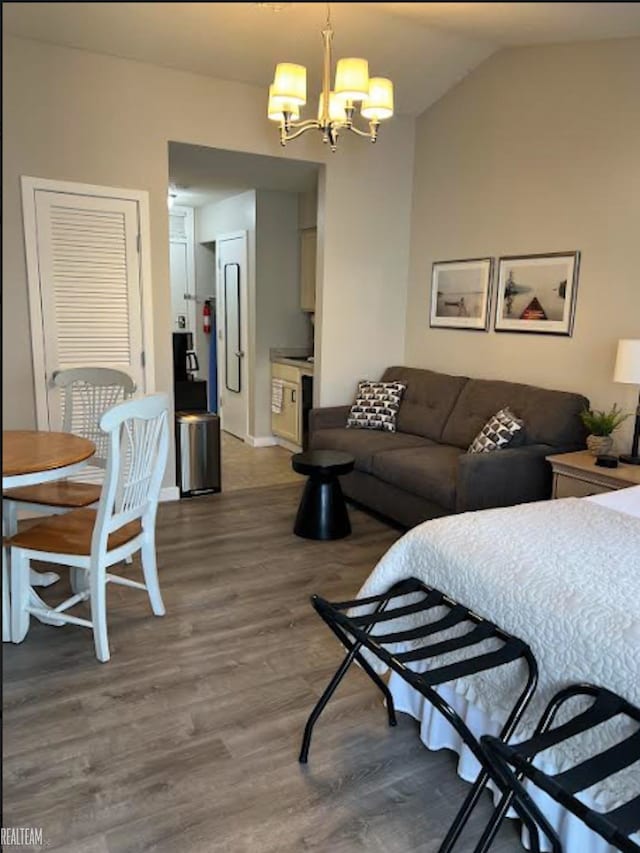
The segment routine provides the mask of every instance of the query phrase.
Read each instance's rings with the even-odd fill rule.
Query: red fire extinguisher
[[[205,334],[211,334],[211,308],[209,302],[205,301],[203,305],[202,317],[203,319],[203,330]]]

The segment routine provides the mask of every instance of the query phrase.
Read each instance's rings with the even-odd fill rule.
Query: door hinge
[[[139,232],[136,237],[136,242],[137,252],[141,254],[141,235]]]
[[[141,351],[141,354],[140,359],[142,368],[146,368],[146,358],[145,351]]]

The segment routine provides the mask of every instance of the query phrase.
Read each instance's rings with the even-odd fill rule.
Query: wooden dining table
[[[87,464],[96,451],[95,444],[89,440],[69,433],[24,430],[14,431],[3,431],[2,452],[2,483],[3,493],[12,488],[37,485],[69,477],[79,473]],[[3,641],[11,641],[9,577],[7,548],[3,548],[2,605]],[[58,578],[50,573],[44,577],[35,572],[31,578],[32,587],[47,585]],[[7,528],[6,516],[3,511],[3,536],[12,535],[17,531]],[[39,604],[43,604],[36,593],[32,592]]]

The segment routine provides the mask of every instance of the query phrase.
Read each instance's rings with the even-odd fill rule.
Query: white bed
[[[541,671],[537,693],[516,734],[516,741],[528,734],[550,696],[567,683],[586,681],[605,685],[640,706],[640,486],[586,499],[568,499],[458,515],[426,522],[405,535],[384,556],[360,590],[359,598],[381,593],[403,578],[416,577],[438,588],[530,644]],[[522,684],[522,663],[516,662],[493,672],[480,674],[442,687],[441,692],[476,733],[497,732],[507,713],[513,692]],[[459,753],[458,774],[471,782],[478,773],[478,764],[453,730],[425,700],[393,672],[389,683],[397,708],[420,720],[422,741],[431,749],[451,748]],[[543,795],[531,791],[560,835],[566,853],[614,853],[611,847]],[[585,793],[584,800],[606,810],[627,799],[632,777],[640,772],[637,765]],[[575,763],[577,742],[544,755],[549,770]],[[601,748],[619,738],[624,730],[607,725],[588,735]]]

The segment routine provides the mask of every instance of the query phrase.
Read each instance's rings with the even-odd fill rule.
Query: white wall
[[[417,127],[410,283],[407,316],[406,356],[407,364],[473,376],[506,379],[584,393],[598,409],[616,401],[630,411],[636,408],[637,388],[612,383],[617,339],[640,336],[639,240],[640,236],[640,39],[621,40],[506,50],[492,56],[419,118]],[[582,252],[575,327],[573,338],[537,335],[434,329],[428,327],[429,289],[432,263],[438,260],[575,250]],[[631,419],[619,437],[622,447],[629,443]]]
[[[299,194],[299,229],[307,229],[316,227],[317,223],[318,193],[317,186],[310,190]]]
[[[324,317],[317,330],[322,380],[317,394],[324,404],[349,401],[356,380],[365,374],[378,375],[385,365],[402,360],[409,245],[409,221],[413,151],[413,120],[398,116],[382,128],[381,138],[375,146],[355,138],[341,139],[339,152],[331,154],[314,133],[281,149],[275,128],[265,117],[266,94],[263,89],[97,54],[7,36],[3,52],[4,73],[3,227],[4,231],[3,396],[6,428],[34,427],[35,412],[19,187],[20,174],[147,190],[150,195],[152,261],[157,388],[171,389],[170,328],[167,222],[168,142],[173,141],[328,163],[322,187],[325,219],[320,223],[323,278],[320,288]]]
[[[250,190],[215,203],[209,204],[196,209],[196,242],[209,242],[215,240],[222,235],[238,231],[255,231],[256,223],[256,194],[254,190]]]
[[[255,374],[255,406],[254,437],[271,436],[271,371],[270,348],[305,347],[311,350],[311,326],[308,316],[300,309],[300,242],[298,224],[298,193],[274,191],[257,191],[256,250],[256,301]]]

